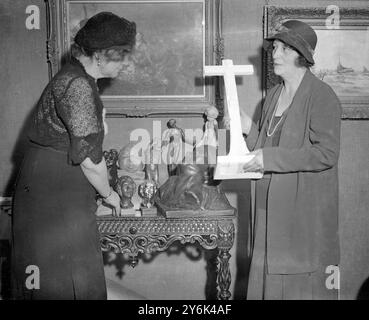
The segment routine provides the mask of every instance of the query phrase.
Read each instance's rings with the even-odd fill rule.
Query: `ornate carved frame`
[[[276,26],[277,26],[285,20],[296,19],[306,22],[314,28],[319,29],[325,28],[325,21],[331,13],[326,13],[326,7],[292,7],[264,6],[264,38],[271,34]],[[343,109],[342,119],[369,119],[369,92],[368,96],[355,98],[351,96],[339,96]],[[348,29],[363,29],[369,28],[369,8],[340,7],[339,6],[340,25]],[[264,77],[264,93],[275,84],[279,79],[274,75],[270,53],[264,53],[263,59]]]
[[[236,217],[235,214],[226,216],[215,216],[170,218],[168,219],[161,216],[155,217],[141,217],[137,218],[121,217],[117,218],[106,216],[97,218],[97,222],[99,230],[101,236],[100,240],[102,251],[108,251],[112,250],[116,253],[128,254],[130,258],[130,265],[133,267],[137,266],[139,254],[159,252],[165,251],[173,244],[177,242],[182,244],[191,243],[197,243],[207,250],[218,249],[218,254],[215,262],[217,266],[217,281],[218,293],[217,298],[221,300],[228,300],[231,296],[230,288],[231,282],[231,274],[229,261],[231,257],[230,251],[234,243],[235,233],[234,221]]]
[[[206,79],[203,84],[205,94],[200,96],[137,96],[130,96],[102,97],[103,102],[106,107],[108,117],[156,117],[172,115],[177,116],[201,116],[208,106],[214,105],[219,109],[221,116],[223,113],[223,102],[219,88],[219,78]],[[47,20],[47,60],[49,67],[49,77],[54,76],[61,66],[63,56],[68,52],[67,29],[67,4],[73,2],[93,3],[110,2],[106,0],[90,0],[86,1],[70,0],[45,0],[46,4]],[[126,5],[132,2],[132,5],[149,1],[152,3],[165,4],[165,2],[197,2],[202,3],[204,10],[205,25],[204,48],[204,59],[206,65],[220,64],[223,57],[224,48],[222,34],[222,0],[126,0],[124,1],[109,1],[116,3],[122,2]]]

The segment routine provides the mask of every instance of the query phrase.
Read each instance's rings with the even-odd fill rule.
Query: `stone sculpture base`
[[[155,207],[147,208],[141,207],[140,210],[143,217],[153,217],[157,216],[158,212],[157,213],[157,208]]]
[[[100,204],[97,209],[95,213],[96,216],[112,216],[113,214],[113,210],[112,208],[107,206],[104,204]],[[141,212],[132,208],[128,208],[130,209],[121,209],[121,214],[122,216],[141,217]]]
[[[193,217],[200,217],[223,216],[230,216],[234,215],[234,208],[230,207],[230,209],[216,210],[198,210],[196,211],[188,209],[176,209],[170,208],[159,202],[157,202],[156,205],[158,209],[159,214],[167,218]]]

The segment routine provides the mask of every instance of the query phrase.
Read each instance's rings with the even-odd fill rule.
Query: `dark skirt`
[[[67,165],[67,154],[31,144],[21,167],[15,190],[12,219],[13,248],[12,253],[12,270],[13,276],[12,289],[13,299],[106,299],[106,288],[103,263],[95,214],[96,210],[95,191],[84,175],[79,165],[75,166]],[[39,289],[37,289],[37,275],[34,271],[26,270],[27,266],[36,266],[39,271]]]
[[[266,239],[267,241],[267,207],[268,191],[271,177],[267,175],[256,182],[255,205],[256,210],[255,215],[253,247],[252,259],[250,268],[247,298],[249,300],[335,300],[339,297],[337,290],[326,288],[325,283],[328,276],[325,272],[323,266],[314,272],[309,273],[291,274],[270,274],[268,271]]]

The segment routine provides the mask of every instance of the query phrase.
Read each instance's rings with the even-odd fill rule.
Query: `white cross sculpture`
[[[258,179],[262,177],[262,173],[258,172],[243,172],[243,165],[254,157],[253,155],[249,155],[249,151],[243,138],[242,131],[237,90],[235,76],[238,75],[249,75],[253,74],[253,65],[233,65],[233,61],[225,58],[222,62],[222,66],[204,66],[204,76],[224,76],[225,93],[228,111],[230,118],[230,150],[227,156],[218,156],[214,175],[214,179],[218,180],[235,179]]]

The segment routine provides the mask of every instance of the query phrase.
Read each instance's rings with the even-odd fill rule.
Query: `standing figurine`
[[[110,186],[112,187],[116,184],[118,177],[118,163],[117,165],[118,159],[118,151],[115,149],[110,149],[110,151],[105,151],[103,152],[103,156],[104,156],[108,172],[108,178]]]
[[[159,139],[155,138],[148,146],[146,150],[145,151],[145,179],[148,180],[153,180],[158,186],[159,184],[159,169],[158,165],[161,163],[161,159],[162,153],[160,141]]]
[[[206,122],[204,128],[204,134],[201,140],[196,146],[197,147],[204,145],[216,147],[218,146],[218,142],[217,138],[218,132],[218,124],[217,120],[216,120],[219,114],[219,113],[216,107],[212,106],[210,106],[205,110]]]
[[[169,176],[174,175],[178,164],[182,163],[182,155],[183,143],[185,139],[183,129],[176,127],[176,119],[170,119],[167,124],[168,129],[167,129],[163,138],[163,146],[167,146],[167,158],[168,172]]]
[[[213,183],[214,166],[216,163],[217,152],[218,146],[218,125],[217,118],[219,114],[217,107],[211,106],[206,109],[204,113],[206,120],[204,127],[204,133],[202,138],[198,144],[196,144],[195,149],[199,151],[202,149],[207,158],[207,162],[209,166],[205,172],[205,184]]]

